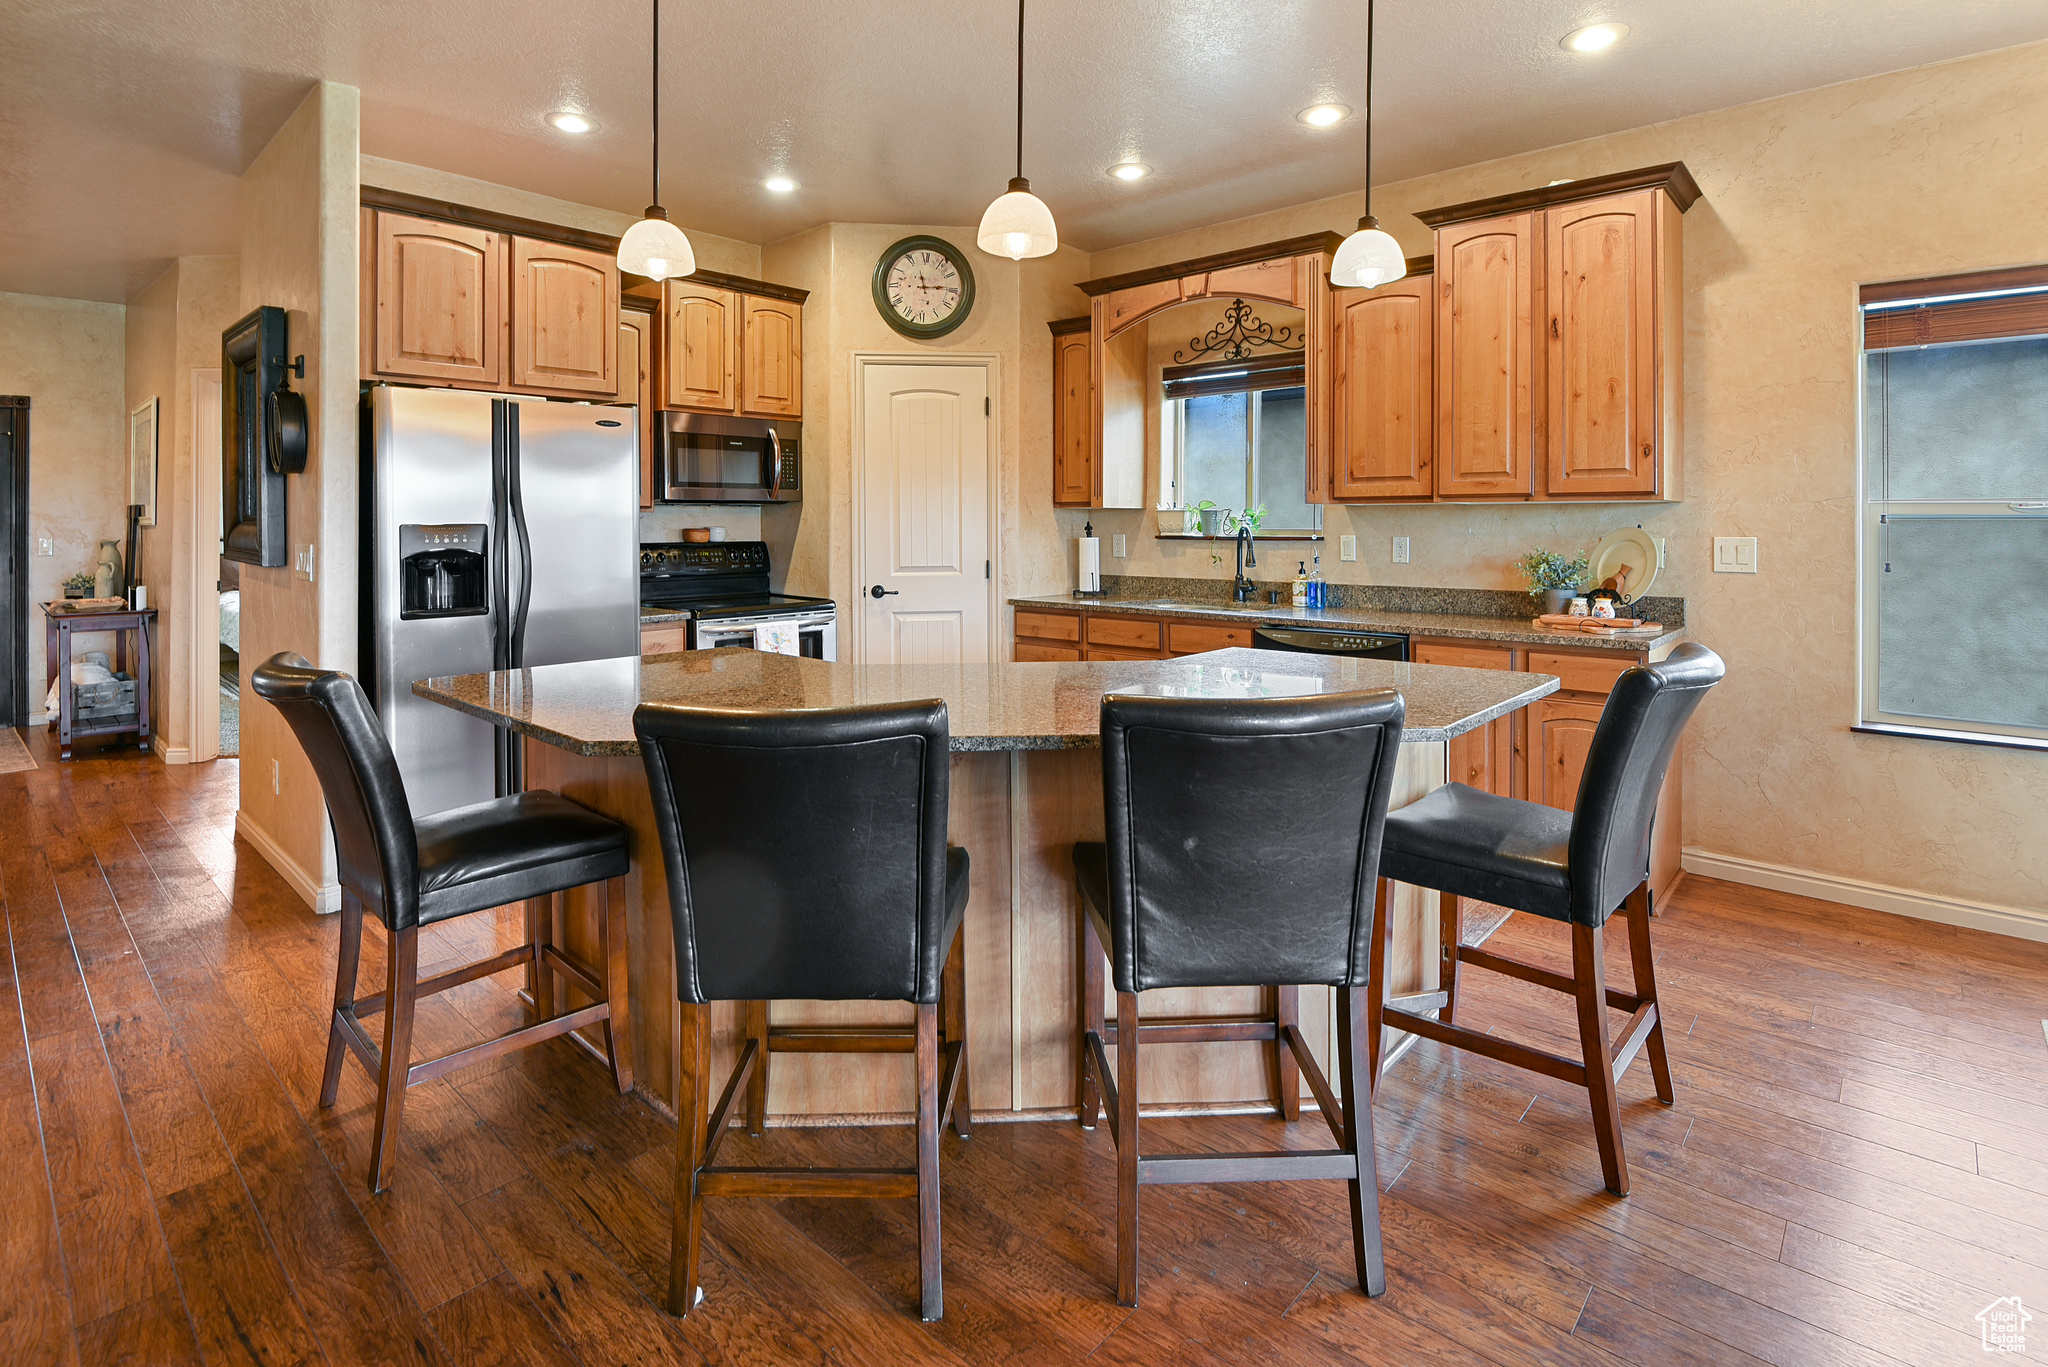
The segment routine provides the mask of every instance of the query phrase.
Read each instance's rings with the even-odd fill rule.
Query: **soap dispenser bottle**
[[[1291,606],[1299,608],[1307,606],[1308,582],[1306,562],[1298,562],[1298,571],[1292,583]]]
[[[1307,606],[1317,609],[1327,608],[1327,586],[1320,569],[1320,556],[1318,552],[1312,557],[1313,562],[1308,581]]]

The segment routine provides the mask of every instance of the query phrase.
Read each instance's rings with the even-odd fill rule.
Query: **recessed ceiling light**
[[[596,122],[586,114],[575,111],[564,110],[549,115],[546,122],[559,131],[570,134],[579,135],[595,131],[598,126]]]
[[[1107,174],[1119,180],[1128,182],[1143,179],[1151,173],[1152,168],[1145,164],[1133,161],[1126,161],[1108,168]]]
[[[794,191],[798,186],[794,180],[786,176],[779,175],[768,178],[762,182],[764,188],[773,193],[784,194]]]
[[[1629,26],[1624,23],[1604,22],[1583,27],[1572,32],[1560,40],[1560,45],[1567,50],[1583,53],[1593,53],[1602,51],[1614,45],[1629,32]]]
[[[1339,103],[1325,103],[1312,106],[1301,111],[1296,116],[1299,121],[1312,127],[1324,128],[1333,126],[1347,118],[1351,112],[1350,107]]]

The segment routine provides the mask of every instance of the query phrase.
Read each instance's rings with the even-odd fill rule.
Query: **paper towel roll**
[[[1085,593],[1097,593],[1101,591],[1100,552],[1100,537],[1085,536],[1077,539],[1077,591]]]

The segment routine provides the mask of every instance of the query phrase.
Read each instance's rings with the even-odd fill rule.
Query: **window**
[[[2048,268],[1872,286],[1864,288],[1859,728],[2048,749],[2048,675],[2041,658],[2048,617]]]
[[[1164,501],[1193,506],[1205,500],[1228,509],[1267,508],[1261,533],[1318,533],[1322,526],[1322,507],[1306,501],[1307,404],[1299,355],[1210,365],[1168,367],[1163,371]]]

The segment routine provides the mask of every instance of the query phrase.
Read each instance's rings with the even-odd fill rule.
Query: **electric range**
[[[640,594],[643,612],[687,614],[690,649],[742,646],[829,660],[836,660],[836,606],[831,599],[772,592],[769,587],[771,560],[764,541],[707,543],[642,543],[640,559]]]

